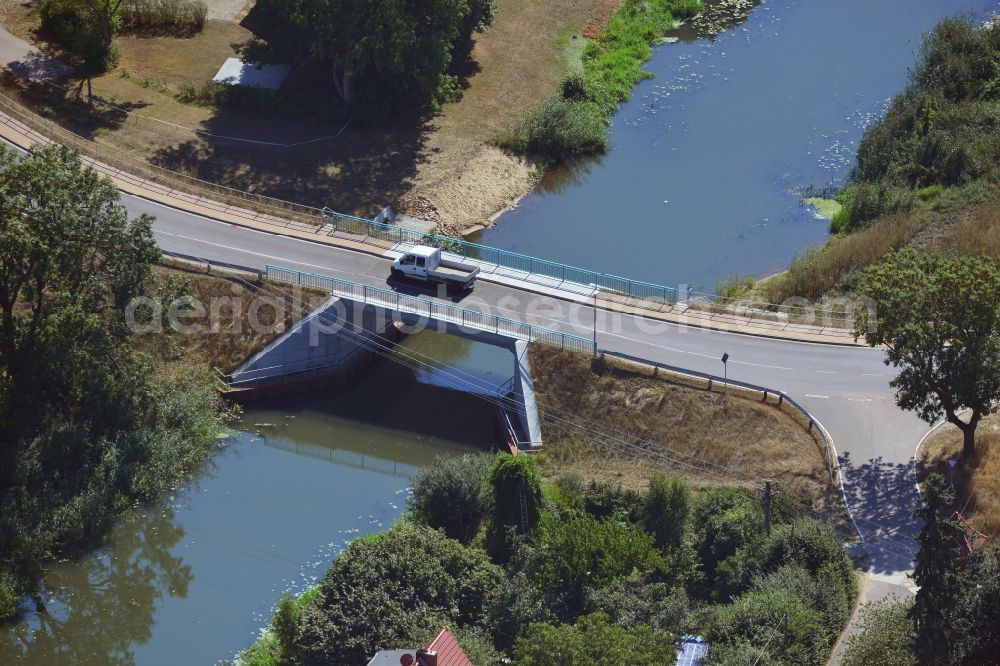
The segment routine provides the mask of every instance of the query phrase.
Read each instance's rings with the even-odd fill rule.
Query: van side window
[[[416,258],[412,255],[407,255],[400,261],[401,265],[413,265]]]
[[[423,257],[417,257],[417,267],[422,268],[425,266],[425,258]]]

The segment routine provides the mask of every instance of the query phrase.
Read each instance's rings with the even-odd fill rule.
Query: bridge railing
[[[304,272],[268,264],[264,275],[268,280],[301,286],[327,292],[352,301],[378,306],[397,312],[455,324],[463,327],[532,342],[538,342],[563,349],[591,354],[597,353],[593,340],[489,313],[460,307],[450,304],[400,293],[390,290],[320,274]]]
[[[667,305],[677,302],[678,289],[594,271],[459,239],[345,214],[326,208],[322,212],[324,221],[328,224],[327,234],[342,233],[399,244],[420,244],[437,246],[464,258],[490,264],[529,276],[539,276],[559,282],[568,282],[586,286],[592,286],[606,293],[620,294],[627,297]]]

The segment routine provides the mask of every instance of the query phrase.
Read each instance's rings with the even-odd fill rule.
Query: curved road
[[[693,370],[720,374],[722,353],[729,353],[729,377],[780,389],[791,395],[824,424],[834,440],[845,481],[845,496],[863,539],[875,585],[872,597],[904,583],[915,548],[915,526],[909,514],[916,499],[912,462],[915,446],[928,429],[925,423],[896,407],[889,381],[894,372],[883,364],[884,352],[866,348],[790,341],[665,323],[601,310],[598,314],[597,337],[600,348]],[[385,288],[397,288],[388,281],[389,259],[224,223],[130,195],[122,196],[132,214],[147,213],[155,217],[154,231],[159,245],[166,251],[258,269],[270,263],[310,272],[323,273]],[[567,299],[527,292],[515,287],[480,280],[474,292],[460,301],[462,306],[507,316],[589,338],[594,333],[593,308],[567,294]]]

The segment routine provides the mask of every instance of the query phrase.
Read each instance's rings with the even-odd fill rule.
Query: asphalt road
[[[833,438],[845,478],[844,490],[850,510],[862,535],[874,579],[894,585],[903,582],[915,547],[912,537],[916,528],[909,514],[916,497],[912,460],[916,446],[929,427],[896,407],[889,383],[894,371],[883,364],[884,352],[865,348],[798,342],[663,323],[601,310],[596,321],[598,347],[696,371],[722,374],[721,354],[729,353],[728,377],[786,391],[823,423]],[[154,232],[162,249],[195,257],[260,269],[269,263],[413,293],[415,286],[389,281],[389,259],[247,229],[205,218],[129,195],[123,197],[132,214],[147,213],[155,216]],[[590,338],[594,328],[594,310],[584,303],[541,295],[481,279],[472,293],[458,301],[463,307],[490,312]],[[430,290],[422,295],[435,298]]]

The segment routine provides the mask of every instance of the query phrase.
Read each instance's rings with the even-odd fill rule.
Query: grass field
[[[983,420],[977,430],[977,455],[971,460],[952,471],[947,462],[948,458],[957,459],[962,449],[962,434],[956,427],[949,425],[943,426],[928,438],[921,451],[920,459],[925,469],[940,472],[952,480],[956,488],[956,506],[976,529],[992,537],[1000,533],[1000,416],[994,415]]]
[[[530,351],[533,376],[543,421],[544,449],[542,458],[549,473],[576,472],[587,478],[617,481],[628,487],[643,487],[653,470],[665,470],[684,477],[697,486],[728,485],[759,486],[764,479],[774,479],[783,491],[822,505],[832,497],[821,445],[797,422],[773,406],[732,394],[722,395],[642,374],[633,367],[606,359],[603,369],[592,364],[590,357],[535,346]],[[575,422],[582,419],[603,432],[615,433],[623,441],[651,449],[656,455],[639,455],[624,445],[597,445],[591,433],[564,424],[567,418]],[[701,467],[708,461],[707,473],[685,464],[673,464],[655,456],[663,455]]]
[[[579,58],[578,33],[593,15],[594,0],[499,0],[500,11],[492,27],[477,39],[462,99],[434,115],[420,112],[404,113],[378,129],[308,118],[281,119],[264,114],[213,109],[177,101],[176,94],[183,83],[201,83],[211,78],[225,59],[234,55],[230,44],[245,40],[251,33],[238,24],[208,20],[202,32],[188,38],[120,36],[121,60],[118,69],[85,82],[75,77],[61,83],[65,90],[43,85],[25,97],[30,104],[73,130],[106,145],[160,165],[221,184],[312,205],[325,206],[357,214],[371,214],[388,204],[440,221],[445,230],[456,231],[487,220],[529,190],[535,181],[531,165],[491,145],[497,133],[553,92],[574,58]],[[13,32],[36,41],[37,12],[15,0],[0,0],[0,15]],[[232,139],[244,139],[285,144],[332,135],[336,137],[300,148],[277,148]],[[304,76],[291,84],[308,89],[325,82]],[[88,83],[96,99],[90,105],[76,98]]]

